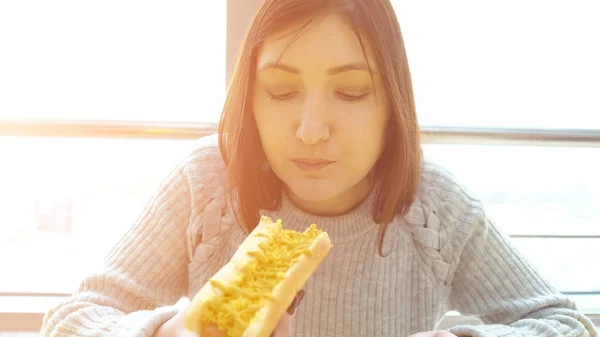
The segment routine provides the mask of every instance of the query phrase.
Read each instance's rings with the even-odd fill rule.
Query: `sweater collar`
[[[327,232],[333,243],[338,243],[351,240],[372,230],[378,226],[373,219],[372,213],[376,190],[375,187],[365,199],[349,212],[335,216],[321,216],[308,213],[298,208],[286,194],[282,192],[282,200],[281,207],[277,210],[273,211],[267,210],[262,210],[261,214],[271,217],[273,220],[282,219],[284,228],[298,231],[302,231],[312,224],[316,224],[318,228]]]

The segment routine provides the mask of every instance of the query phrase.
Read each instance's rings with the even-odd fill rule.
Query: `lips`
[[[317,171],[326,167],[335,162],[334,161],[317,158],[313,159],[314,158],[301,158],[297,159],[293,159],[292,162],[300,169],[304,171]]]

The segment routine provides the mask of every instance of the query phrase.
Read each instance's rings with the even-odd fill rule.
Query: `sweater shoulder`
[[[223,189],[227,181],[227,168],[220,152],[217,133],[199,139],[194,142],[181,162],[179,166],[181,171],[187,179],[193,201],[202,203],[202,199],[213,196],[217,192]]]
[[[226,173],[226,166],[223,160],[219,147],[218,134],[213,134],[201,138],[197,140],[192,144],[187,156],[182,163],[188,171],[196,175],[193,177],[201,178],[207,175],[211,176],[215,174],[220,175]]]
[[[483,205],[480,199],[450,171],[444,167],[430,160],[423,161],[420,186],[417,197],[421,202],[426,204],[431,207],[440,209],[441,213],[449,212],[456,216],[462,212],[470,213],[483,211]]]
[[[230,203],[227,167],[223,159],[219,146],[219,138],[218,133],[200,138],[194,142],[189,153],[182,163],[182,169],[187,180],[190,190],[191,208],[188,232],[189,257],[193,260],[198,258],[197,246],[201,243],[218,246],[218,240],[225,240],[231,235],[236,223]]]
[[[481,201],[459,181],[455,175],[447,169],[427,159],[422,165],[420,186],[413,204],[404,218],[424,262],[431,270],[435,278],[441,283],[447,285],[451,283],[463,249],[473,231],[482,223],[481,219],[485,216],[483,205]]]

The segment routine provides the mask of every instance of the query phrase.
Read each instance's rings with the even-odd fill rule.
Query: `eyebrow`
[[[354,71],[352,70],[371,72],[376,72],[371,68],[370,68],[364,63],[353,63],[349,64],[343,65],[328,69],[327,72],[328,75],[333,75],[348,71]],[[295,74],[300,74],[301,72],[298,68],[287,65],[282,63],[273,62],[269,62],[260,67],[259,71],[262,71],[272,69],[277,69]]]

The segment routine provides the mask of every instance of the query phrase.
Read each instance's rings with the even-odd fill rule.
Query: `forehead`
[[[350,25],[343,17],[333,14],[315,18],[307,27],[303,28],[305,21],[294,24],[287,28],[268,37],[258,51],[257,60],[257,68],[260,69],[263,65],[280,61],[284,64],[298,68],[302,71],[310,71],[321,70],[345,64],[352,64],[367,63],[360,41]],[[370,67],[376,68],[373,60],[369,57]],[[301,35],[294,34],[301,30]]]

